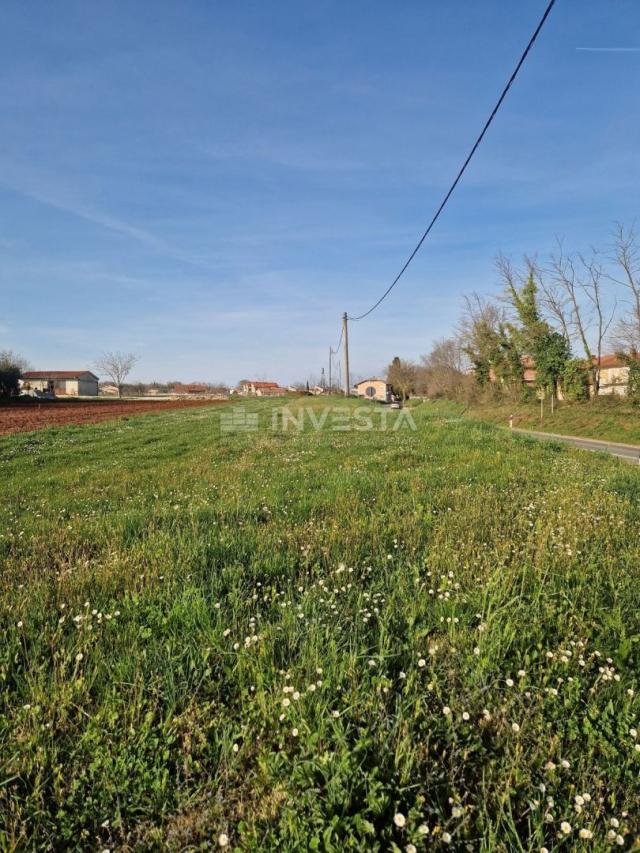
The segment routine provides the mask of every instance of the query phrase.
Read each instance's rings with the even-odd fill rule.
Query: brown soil
[[[177,399],[161,401],[127,400],[67,401],[18,401],[6,404],[0,404],[0,435],[40,429],[68,424],[83,424],[99,422],[166,410],[208,406],[224,403],[224,400],[202,400]]]

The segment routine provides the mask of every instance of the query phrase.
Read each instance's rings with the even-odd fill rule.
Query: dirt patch
[[[97,401],[20,401],[0,406],[0,435],[41,429],[53,426],[62,426],[66,424],[86,424],[134,416],[147,413],[159,413],[167,410],[209,406],[223,404],[225,400],[200,400],[177,399],[160,401],[131,400]]]

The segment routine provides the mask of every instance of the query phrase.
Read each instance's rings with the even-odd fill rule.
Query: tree
[[[499,256],[497,264],[505,286],[505,297],[513,312],[514,321],[507,326],[520,352],[532,359],[536,370],[536,386],[555,395],[567,363],[571,356],[569,338],[567,334],[556,331],[543,316],[540,302],[535,266],[526,258],[526,274],[516,272],[504,256]]]
[[[532,353],[536,370],[536,382],[537,386],[557,397],[558,387],[564,377],[567,365],[571,357],[569,345],[563,335],[556,331],[549,329],[539,335],[535,341]]]
[[[604,270],[597,252],[593,250],[590,257],[565,255],[561,243],[558,243],[558,249],[551,257],[551,272],[557,291],[564,294],[569,315],[569,327],[582,345],[591,379],[594,397],[598,397],[600,382],[600,362],[602,355],[604,342],[615,316],[616,306],[609,312],[605,306],[603,282]]]
[[[460,340],[456,338],[441,339],[435,342],[431,351],[421,359],[422,363],[417,369],[416,387],[419,393],[429,397],[444,397],[456,399],[466,394],[474,380],[469,371],[469,360],[464,351]]]
[[[476,382],[481,387],[496,387],[513,392],[522,386],[523,370],[520,354],[512,338],[509,334],[504,308],[474,293],[465,298],[465,305],[459,325],[459,336],[463,352],[468,356],[472,366]]]
[[[411,362],[403,360],[396,356],[387,369],[387,380],[391,385],[394,394],[401,396],[403,403],[414,390],[416,379],[416,366]]]
[[[635,405],[640,405],[640,353],[632,352],[631,354],[623,356],[629,369],[628,378],[627,395],[629,400]]]
[[[122,387],[131,371],[138,361],[138,357],[131,353],[118,352],[108,352],[102,355],[95,363],[95,367],[102,375],[106,375],[113,383],[117,388],[119,398],[121,394]]]
[[[18,396],[20,392],[20,379],[24,371],[29,368],[27,361],[23,358],[10,350],[0,350],[0,397],[9,397]]]
[[[586,400],[589,396],[589,371],[585,365],[584,361],[579,359],[571,359],[566,362],[561,380],[563,396],[564,400],[572,402],[580,400]]]
[[[611,256],[619,271],[619,276],[608,276],[611,280],[625,288],[625,297],[624,302],[628,309],[627,313],[619,319],[614,329],[613,342],[617,350],[629,354],[640,351],[640,248],[637,242],[637,237],[634,228],[625,229],[621,224],[617,224],[614,234],[614,241]]]

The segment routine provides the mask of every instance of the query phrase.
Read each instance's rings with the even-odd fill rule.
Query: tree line
[[[484,393],[515,397],[527,394],[526,371],[536,376],[533,383],[540,394],[574,400],[597,397],[600,387],[601,357],[610,351],[629,367],[628,398],[640,403],[640,245],[635,229],[617,225],[605,250],[591,249],[589,253],[567,253],[560,241],[544,261],[526,254],[518,266],[501,253],[495,261],[501,289],[493,298],[474,293],[465,296],[461,314],[453,336],[436,341],[430,352],[417,363],[396,357],[387,369],[387,379],[402,397],[414,393],[421,396],[469,399]]]

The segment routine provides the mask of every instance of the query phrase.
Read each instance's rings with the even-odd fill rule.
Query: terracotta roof
[[[243,380],[241,384],[248,384],[252,385],[256,388],[266,389],[269,388],[279,388],[280,386],[275,382],[261,381]]]
[[[605,355],[600,358],[600,368],[603,369],[624,367],[627,366],[626,362],[621,359],[618,355],[612,354],[608,354],[610,355]],[[596,360],[594,357],[594,361]]]
[[[626,366],[626,362],[621,359],[617,354],[609,354],[601,356],[599,364],[602,369],[622,367]],[[527,378],[527,373],[532,370],[535,370],[535,362],[532,356],[525,355],[520,359],[524,369],[525,379]],[[598,360],[596,356],[592,356],[592,361],[594,365]],[[640,359],[640,355],[635,357]]]
[[[373,377],[373,378],[364,379],[354,384],[354,387],[357,387],[362,384],[373,382],[381,382],[385,384],[390,384],[385,380],[377,377]]]
[[[79,371],[27,371],[22,374],[23,379],[68,380],[85,378],[89,376],[97,380],[99,378],[90,371],[84,369]]]

